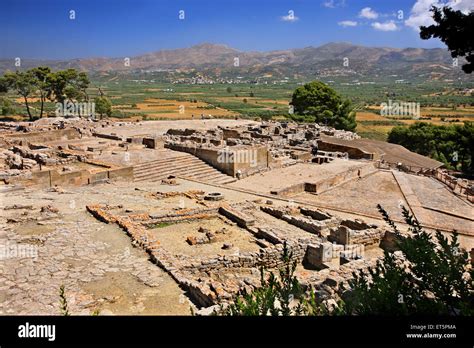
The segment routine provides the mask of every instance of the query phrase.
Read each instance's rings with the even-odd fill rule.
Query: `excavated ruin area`
[[[179,179],[176,185],[159,185],[152,183],[139,183],[131,184],[121,182],[91,186],[36,190],[26,189],[17,191],[1,206],[2,242],[12,245],[27,245],[35,248],[36,257],[10,258],[2,260],[0,310],[5,314],[59,314],[59,288],[62,284],[70,301],[70,311],[74,314],[90,314],[97,309],[106,314],[188,314],[191,307],[197,310],[225,302],[243,289],[258,286],[260,265],[273,269],[281,263],[282,241],[286,241],[293,248],[304,272],[317,275],[317,270],[303,268],[303,261],[308,243],[321,243],[321,237],[263,211],[261,207],[286,207],[289,202],[263,199],[259,196]],[[191,245],[186,241],[188,237],[203,237],[210,231],[214,236],[207,243]],[[225,195],[221,201],[208,201],[203,198],[208,193],[217,191]],[[91,213],[98,206],[111,220],[107,221]],[[355,260],[354,267],[366,267],[370,260]],[[320,274],[330,276],[329,270]],[[107,296],[104,289],[110,290]]]
[[[178,223],[152,229],[152,234],[159,240],[162,247],[174,254],[181,254],[193,257],[200,256],[212,257],[219,254],[230,255],[234,253],[258,251],[259,247],[255,242],[255,238],[245,230],[240,228],[230,221],[216,217],[204,221],[200,220]],[[206,241],[192,246],[187,240],[188,238],[193,239],[202,239]],[[212,233],[213,236],[211,241],[207,241],[206,233]],[[224,245],[228,246],[223,250]]]
[[[59,314],[59,287],[64,286],[71,314],[186,314],[192,312],[205,315],[230,302],[242,292],[250,292],[260,285],[260,268],[276,271],[283,263],[282,254],[285,246],[297,263],[296,274],[303,286],[312,286],[322,299],[336,299],[343,295],[353,272],[373,266],[386,250],[396,250],[396,240],[408,235],[399,209],[405,205],[429,232],[439,228],[449,237],[453,228],[459,230],[461,247],[469,251],[474,247],[472,209],[468,183],[456,181],[438,168],[439,162],[428,159],[419,162],[430,167],[416,168],[418,156],[402,151],[411,161],[396,167],[381,160],[379,152],[369,154],[368,148],[359,146],[357,134],[317,125],[299,125],[291,123],[218,120],[130,123],[105,121],[44,119],[34,123],[4,123],[0,130],[0,243],[3,247],[0,265],[0,314]],[[396,236],[387,227],[376,208],[380,203],[398,224],[403,236]],[[391,151],[397,151],[392,145],[383,145]]]

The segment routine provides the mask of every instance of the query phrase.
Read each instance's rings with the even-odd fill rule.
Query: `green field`
[[[91,86],[87,91],[92,100],[97,95],[99,87],[113,103],[113,118],[151,120],[178,119],[206,116],[210,115],[215,118],[241,118],[284,119],[289,116],[289,103],[294,89],[301,85],[304,81],[294,81],[266,84],[239,83],[227,84],[181,84],[155,79],[136,80],[124,76],[112,78],[93,76]],[[373,84],[342,79],[325,81],[344,97],[352,100],[357,112],[358,132],[362,136],[375,139],[384,140],[392,127],[399,125],[410,124],[413,120],[381,118],[378,107],[381,103],[389,100],[420,103],[423,116],[430,119],[424,121],[441,124],[450,120],[460,122],[474,119],[474,100],[472,96],[473,82],[468,85],[434,81],[430,82],[398,84],[391,81],[378,81]],[[4,119],[22,119],[26,112],[22,99],[10,94],[8,100],[13,101],[14,116],[4,114]],[[49,101],[45,106],[46,113],[54,117],[55,105]],[[31,99],[30,104],[34,114],[39,109],[40,103]]]

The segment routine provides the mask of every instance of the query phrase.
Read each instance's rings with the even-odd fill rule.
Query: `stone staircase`
[[[171,175],[188,178],[215,184],[225,184],[237,181],[234,177],[224,174],[191,154],[183,153],[178,153],[171,157],[154,160],[138,164],[133,167],[135,181],[147,181],[156,182],[166,178]]]

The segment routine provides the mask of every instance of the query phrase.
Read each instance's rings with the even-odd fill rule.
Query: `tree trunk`
[[[44,108],[44,104],[45,98],[42,93],[40,99],[41,99],[41,103],[40,112],[39,118],[42,118]]]
[[[27,99],[27,98],[28,97],[24,96],[25,104],[27,111],[30,121],[33,121],[33,119],[32,115],[30,111],[29,105]]]

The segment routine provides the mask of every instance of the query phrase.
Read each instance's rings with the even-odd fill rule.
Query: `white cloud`
[[[354,27],[358,25],[358,22],[349,20],[345,20],[347,21],[342,21],[338,22],[338,26],[339,25],[343,27]]]
[[[459,10],[465,13],[469,12],[474,10],[474,0],[450,0],[446,1],[442,0],[417,0],[411,9],[409,18],[405,21],[405,25],[409,26],[418,31],[420,26],[428,26],[434,23],[430,9],[433,6],[439,7],[448,6],[456,10]]]
[[[359,14],[359,17],[364,18],[371,19],[375,19],[379,17],[378,13],[374,11],[369,7],[366,7],[362,9]]]
[[[347,0],[338,0],[340,1],[332,0],[327,0],[321,4],[326,8],[330,8],[343,7],[345,6],[345,1]]]
[[[289,11],[289,14],[285,16],[280,17],[282,21],[289,22],[295,22],[299,20],[299,17],[296,16],[293,11]]]
[[[336,7],[335,2],[334,0],[327,0],[329,1],[325,1],[323,4],[324,7],[330,8],[334,8]]]
[[[374,29],[382,31],[394,31],[398,29],[397,25],[396,24],[393,20],[382,23],[378,22],[375,22],[370,25],[374,28]]]

